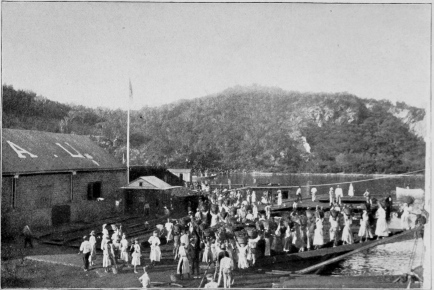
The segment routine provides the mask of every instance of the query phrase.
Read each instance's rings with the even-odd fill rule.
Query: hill
[[[218,94],[192,100],[185,100],[155,108],[146,107],[131,113],[131,164],[146,165],[160,165],[170,167],[185,167],[197,169],[238,169],[297,172],[400,173],[424,168],[425,144],[422,137],[425,111],[402,103],[394,105],[387,101],[366,100],[347,93],[334,94],[289,92],[276,88],[253,86],[230,88]],[[40,99],[34,93],[15,91],[12,87],[4,86],[4,108],[3,123],[4,127],[42,130],[91,135],[102,146],[121,160],[126,153],[126,112],[119,110],[91,109],[80,106],[71,106]],[[24,102],[32,104],[24,107]]]

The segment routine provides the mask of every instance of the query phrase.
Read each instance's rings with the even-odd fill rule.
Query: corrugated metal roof
[[[164,190],[174,188],[174,187],[160,179],[154,176],[142,176],[131,182],[130,182],[128,186],[121,188],[130,189],[149,189]]]
[[[2,142],[2,156],[3,174],[18,173],[30,173],[68,171],[93,170],[122,169],[126,170],[126,166],[123,165],[86,136],[54,133],[28,130],[3,129]]]

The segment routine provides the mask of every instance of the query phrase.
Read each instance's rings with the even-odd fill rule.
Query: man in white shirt
[[[79,255],[80,254],[82,253],[83,262],[84,266],[84,271],[88,271],[89,267],[89,258],[91,253],[92,247],[86,236],[83,237],[83,242],[81,243]]]

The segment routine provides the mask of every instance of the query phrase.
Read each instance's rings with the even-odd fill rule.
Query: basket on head
[[[208,224],[204,223],[201,223],[199,226],[200,230],[203,231],[209,228]]]
[[[404,196],[403,198],[403,202],[408,204],[409,205],[413,204],[415,200],[414,197],[410,196]]]
[[[156,228],[160,231],[164,229],[164,226],[162,224],[158,224],[157,226],[156,224]]]
[[[330,210],[330,215],[334,218],[336,218],[338,216],[338,212],[334,210]]]

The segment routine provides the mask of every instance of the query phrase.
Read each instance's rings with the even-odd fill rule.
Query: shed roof
[[[128,184],[128,186],[121,188],[128,189],[147,189],[164,190],[173,188],[177,188],[175,187],[154,176],[141,176]]]
[[[191,173],[191,169],[180,169],[176,168],[178,169],[171,169],[173,168],[167,170],[173,173]]]
[[[126,170],[126,167],[119,162],[95,143],[87,136],[79,135],[61,134],[48,132],[28,130],[3,129],[2,144],[2,158],[3,174],[35,173],[69,171],[92,171],[120,169]]]

